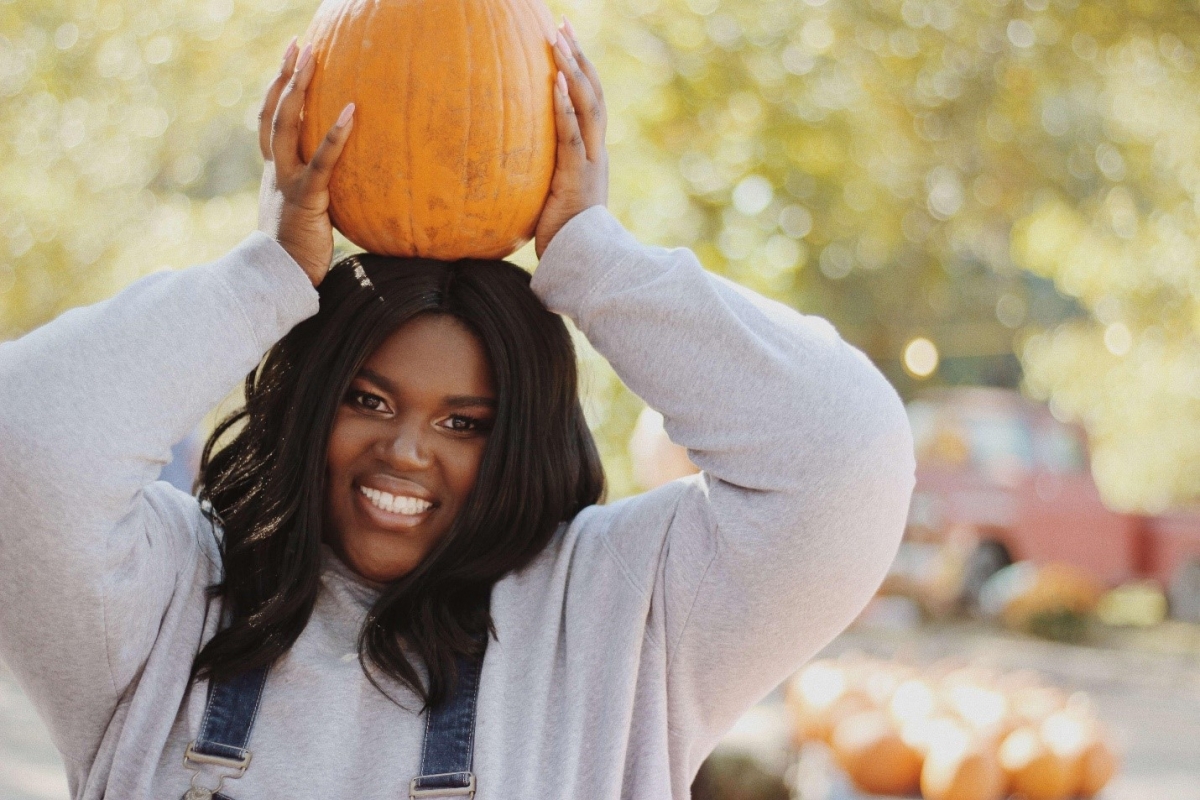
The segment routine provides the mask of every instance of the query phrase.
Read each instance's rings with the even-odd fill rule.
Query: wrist
[[[330,255],[323,256],[313,253],[312,249],[292,240],[285,236],[277,234],[274,237],[276,241],[306,275],[314,288],[318,287],[328,270]]]

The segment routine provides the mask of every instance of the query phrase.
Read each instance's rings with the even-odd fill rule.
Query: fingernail
[[[308,64],[311,59],[312,53],[312,45],[307,43],[300,55],[296,65],[296,72],[301,72]]]
[[[568,18],[563,14],[563,19],[566,30],[571,39],[577,42],[578,38],[574,29]]]
[[[343,128],[349,123],[353,116],[356,108],[355,103],[351,102],[342,111],[336,123],[338,128]]]
[[[558,31],[556,39],[556,45],[559,49],[568,59],[571,58],[571,53],[564,35]]]
[[[285,65],[289,59],[294,55],[297,47],[298,37],[293,36],[285,51],[283,62]]]
[[[567,85],[564,73],[558,70],[557,74],[556,83],[560,91],[565,95],[568,93]]]

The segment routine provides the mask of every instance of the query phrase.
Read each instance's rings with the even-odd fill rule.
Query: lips
[[[371,485],[361,484],[356,485],[355,492],[359,506],[374,523],[380,527],[399,530],[415,527],[423,522],[439,506],[428,492],[405,481],[378,481],[372,480]],[[378,484],[387,484],[388,489],[381,488]]]

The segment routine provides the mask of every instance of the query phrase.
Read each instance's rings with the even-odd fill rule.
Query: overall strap
[[[443,704],[430,710],[427,716],[420,776],[410,782],[409,800],[428,798],[474,796],[476,789],[476,780],[472,770],[476,707],[476,702],[483,662],[482,653],[476,660],[459,656],[457,660],[458,678],[454,690]]]
[[[195,772],[184,800],[208,800],[218,793],[225,779],[241,777],[250,763],[251,753],[246,748],[260,703],[269,667],[261,667],[240,674],[228,680],[210,682],[205,712],[198,737],[188,745],[184,758],[184,766]],[[210,789],[196,782],[205,772],[217,774],[216,785]],[[202,770],[205,765],[218,768],[214,770]]]
[[[198,737],[187,746],[183,764],[195,773],[183,800],[212,800],[218,798],[225,778],[241,778],[251,761],[251,752],[246,749],[259,706],[269,667],[262,667],[238,675],[228,680],[210,682],[205,712]],[[477,658],[457,657],[458,677],[454,689],[443,703],[427,713],[420,775],[410,782],[409,799],[475,796],[476,780],[472,770],[476,704],[483,662],[482,654]],[[205,774],[216,774],[215,786],[209,787],[197,782]]]

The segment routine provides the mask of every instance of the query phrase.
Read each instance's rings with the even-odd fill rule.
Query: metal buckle
[[[251,760],[251,754],[248,750],[241,759],[232,759],[200,753],[194,750],[194,740],[186,748],[183,760],[184,767],[194,772],[189,787],[183,800],[212,800],[213,796],[220,792],[226,778],[240,778],[245,772]],[[211,788],[196,784],[203,773],[192,764],[208,764],[231,770],[232,774],[218,774],[216,786]]]
[[[241,759],[234,759],[210,755],[197,752],[194,748],[195,742],[190,742],[184,754],[184,766],[187,767],[189,762],[200,764],[209,764],[228,768],[236,771],[237,774],[223,777],[239,778],[243,776],[251,761],[251,754],[248,750]]]
[[[456,787],[418,788],[417,783],[421,778],[439,777],[443,775],[451,775],[459,773],[443,773],[435,775],[420,776],[411,780],[409,796],[410,800],[421,798],[461,796],[465,794],[473,799],[476,789],[476,780],[473,773],[469,773],[469,781],[467,787]]]

